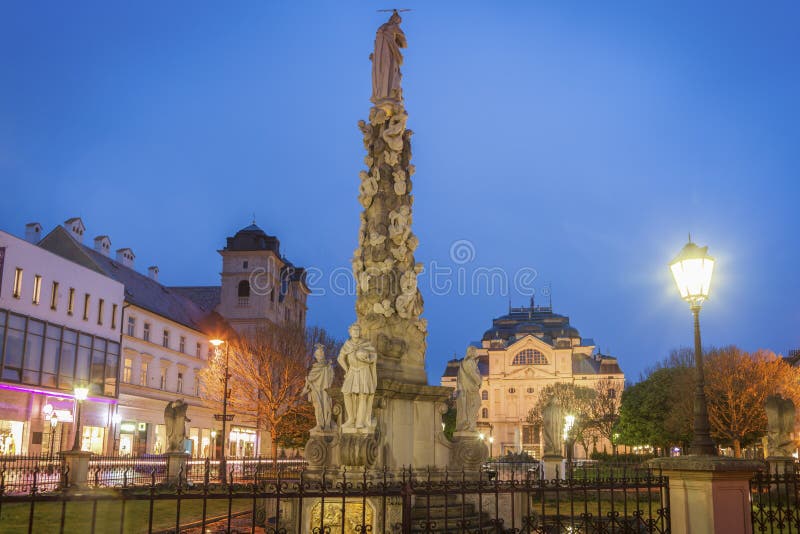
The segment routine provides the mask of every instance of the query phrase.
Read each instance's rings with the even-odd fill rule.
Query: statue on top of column
[[[394,11],[389,20],[377,29],[374,53],[369,56],[372,61],[372,95],[371,100],[375,105],[387,100],[402,102],[402,95],[400,65],[402,65],[403,57],[400,49],[407,46],[405,35],[399,26],[402,20],[398,12]]]

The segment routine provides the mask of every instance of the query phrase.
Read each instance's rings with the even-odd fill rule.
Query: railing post
[[[689,455],[675,458],[657,458],[649,461],[650,466],[661,470],[663,475],[667,477],[669,482],[669,514],[672,534],[752,534],[752,518],[750,498],[750,481],[755,473],[765,467],[763,462],[722,457]]]
[[[413,491],[411,478],[413,475],[410,467],[408,471],[403,470],[403,482],[401,490],[402,502],[402,523],[401,532],[404,534],[411,534],[412,521]]]

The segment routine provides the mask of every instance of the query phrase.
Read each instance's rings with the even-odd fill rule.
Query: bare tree
[[[280,433],[293,434],[307,432],[313,425],[313,418],[309,420],[308,400],[302,392],[314,344],[319,343],[328,344],[335,348],[336,342],[321,329],[312,327],[308,332],[293,324],[274,324],[270,323],[230,342],[228,357],[229,381],[228,406],[231,411],[251,418],[258,427],[268,432],[271,440],[273,458],[277,459]],[[222,400],[225,364],[225,357],[221,354],[211,360],[207,368],[202,371],[201,382],[203,395],[208,403],[217,407]]]
[[[588,418],[591,422],[591,426],[594,434],[599,438],[609,440],[616,453],[616,446],[614,438],[615,425],[619,417],[619,410],[621,399],[621,394],[624,384],[620,379],[605,378],[596,382],[594,388],[595,394],[589,399],[589,409]]]

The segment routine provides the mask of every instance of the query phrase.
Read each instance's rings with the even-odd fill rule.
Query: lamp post
[[[565,416],[565,420],[563,432],[563,437],[565,444],[565,451],[568,463],[570,463],[572,458],[571,450],[570,433],[574,425],[575,421],[575,416],[570,414]]]
[[[72,450],[73,451],[77,452],[81,450],[80,443],[80,435],[81,411],[82,403],[88,396],[89,388],[81,386],[76,386],[74,389],[74,397],[76,401],[75,428],[75,432]]]
[[[220,482],[225,484],[227,479],[226,466],[226,433],[227,413],[228,391],[229,369],[229,343],[220,339],[213,339],[209,341],[215,348],[217,355],[219,355],[219,347],[224,343],[226,347],[225,352],[224,382],[223,389],[223,403],[222,426],[222,448],[219,466],[220,476]]]
[[[708,417],[707,402],[704,390],[704,377],[703,360],[700,331],[699,315],[702,304],[708,297],[715,260],[707,254],[708,247],[700,247],[691,241],[691,235],[689,241],[674,259],[669,264],[671,272],[678,288],[682,299],[688,302],[694,319],[695,390],[694,401],[694,433],[692,442],[688,452],[693,455],[704,455],[717,456],[717,449],[710,436],[710,427]]]
[[[53,412],[50,417],[49,422],[50,420],[50,449],[49,456],[52,457],[53,455],[55,430],[57,426],[58,422],[58,418],[57,413]]]

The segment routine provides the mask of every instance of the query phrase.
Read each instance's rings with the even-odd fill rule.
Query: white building
[[[618,398],[624,386],[624,375],[614,357],[597,353],[593,339],[581,338],[577,329],[570,325],[568,317],[554,313],[550,307],[534,306],[532,302],[530,307],[510,308],[509,313],[493,320],[492,328],[485,332],[480,342],[474,343],[479,357],[479,368],[483,377],[478,425],[485,436],[492,438],[492,456],[498,456],[509,452],[524,451],[541,458],[543,442],[540,428],[527,422],[528,413],[535,405],[542,389],[548,385],[558,382],[595,389],[600,381],[611,386],[605,394]],[[440,385],[455,388],[460,359],[449,360]],[[611,450],[610,443],[597,443],[598,450]],[[580,456],[583,451],[578,447],[575,452]]]
[[[108,433],[117,404],[120,361],[120,330],[124,297],[123,284],[87,266],[77,264],[35,245],[41,234],[41,224],[32,223],[26,226],[26,241],[0,231],[0,454],[37,454],[71,448],[73,442],[75,403],[72,392],[75,386],[87,386],[91,389],[82,409],[82,447],[100,454],[107,449]],[[85,229],[79,219],[69,219],[64,230],[80,237]]]

